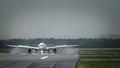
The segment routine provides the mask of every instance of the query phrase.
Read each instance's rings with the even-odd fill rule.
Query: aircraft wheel
[[[28,53],[32,53],[32,49],[28,49]]]
[[[57,49],[53,49],[53,52],[56,53],[57,53]]]

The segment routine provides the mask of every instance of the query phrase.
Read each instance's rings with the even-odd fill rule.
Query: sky
[[[113,34],[120,35],[120,10],[119,5],[120,7],[120,1],[118,0],[0,0],[0,39],[8,39],[19,38],[26,39],[43,38],[41,37],[48,38],[94,38],[100,36],[98,35],[102,35]]]

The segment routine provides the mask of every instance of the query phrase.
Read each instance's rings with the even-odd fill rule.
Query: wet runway
[[[0,53],[0,68],[74,68],[75,66],[76,60],[77,62],[78,55],[76,54],[46,54],[32,53],[33,54],[22,53],[10,54]]]

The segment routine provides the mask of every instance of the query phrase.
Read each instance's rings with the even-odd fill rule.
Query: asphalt
[[[18,53],[12,54],[0,53],[0,68],[74,68],[75,66],[76,60],[77,62],[78,55],[76,54],[51,54],[53,53],[49,54],[44,54],[34,53],[30,54],[26,53]]]

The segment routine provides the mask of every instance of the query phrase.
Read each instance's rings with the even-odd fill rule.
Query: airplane
[[[47,50],[49,54],[51,49],[52,50],[53,50],[54,53],[56,53],[58,48],[72,47],[77,46],[79,45],[61,45],[48,47],[47,46],[44,42],[40,42],[42,43],[39,43],[37,47],[30,46],[22,45],[8,45],[6,46],[19,48],[24,48],[28,49],[28,53],[31,53],[33,48],[34,49],[35,49],[36,54],[39,49],[40,53],[42,53]]]

